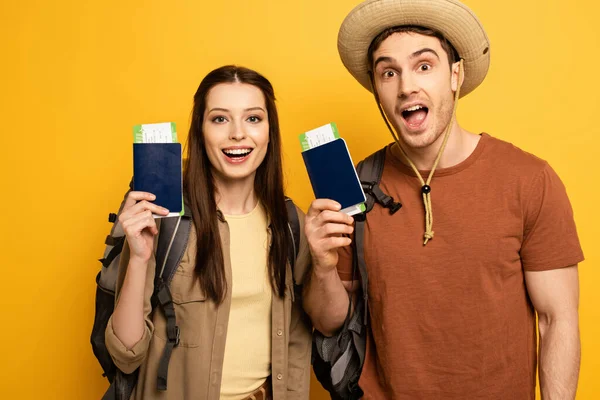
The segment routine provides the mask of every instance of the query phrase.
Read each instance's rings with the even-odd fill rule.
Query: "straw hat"
[[[489,40],[478,18],[468,7],[456,0],[368,0],[361,3],[350,12],[342,24],[338,36],[338,50],[344,65],[360,84],[371,92],[371,86],[368,73],[370,68],[367,57],[368,49],[375,37],[384,30],[391,27],[407,25],[414,25],[438,31],[452,44],[464,62],[464,82],[461,88],[460,97],[468,94],[481,84],[487,73],[490,61]]]

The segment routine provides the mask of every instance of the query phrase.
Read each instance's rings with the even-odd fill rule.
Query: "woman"
[[[269,81],[255,71],[235,66],[225,66],[211,72],[202,81],[195,95],[184,176],[184,191],[192,216],[193,227],[184,256],[170,284],[181,340],[169,359],[167,391],[157,391],[157,370],[165,346],[166,326],[164,314],[157,310],[152,313],[150,299],[153,288],[155,266],[154,245],[158,228],[151,213],[165,215],[169,211],[152,203],[154,195],[142,192],[130,192],[119,218],[126,235],[126,245],[122,254],[118,299],[106,332],[107,347],[118,368],[127,374],[141,368],[132,399],[308,399],[311,334],[299,302],[292,301],[293,291],[292,271],[287,259],[289,235],[281,163],[281,142],[273,89]],[[298,281],[302,279],[310,261],[306,240],[301,236],[300,248],[293,272]],[[299,211],[301,228],[305,216]]]

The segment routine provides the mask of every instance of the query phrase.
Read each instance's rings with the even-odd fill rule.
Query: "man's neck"
[[[240,180],[222,180],[216,177],[215,182],[217,193],[215,193],[218,209],[225,214],[232,215],[241,215],[250,213],[256,206],[258,199],[254,190],[254,176],[251,178]]]
[[[462,162],[471,155],[477,146],[480,136],[469,132],[461,128],[455,121],[448,137],[447,143],[436,169],[448,168],[456,165]],[[411,148],[403,145],[403,149],[418,169],[423,171],[432,169],[444,140],[445,132],[432,144],[423,148]]]

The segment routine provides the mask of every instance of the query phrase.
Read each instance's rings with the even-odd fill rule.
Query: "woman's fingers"
[[[156,223],[151,211],[147,210],[136,214],[122,223],[124,230],[129,239],[139,236],[144,229],[148,228],[150,232],[154,235],[158,233]]]
[[[165,208],[157,205],[146,200],[142,200],[137,203],[128,207],[126,210],[125,206],[119,217],[119,221],[122,223],[127,220],[131,218],[137,214],[147,211],[159,215],[165,216],[170,212]]]
[[[153,194],[148,192],[134,191],[130,191],[128,194],[124,205],[123,210],[130,208],[138,202],[143,200],[150,201],[154,201],[157,197]]]

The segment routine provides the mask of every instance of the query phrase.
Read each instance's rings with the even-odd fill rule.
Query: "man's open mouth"
[[[423,105],[414,105],[404,109],[401,113],[403,118],[408,126],[412,128],[416,128],[420,126],[425,120],[428,114],[428,108]]]

